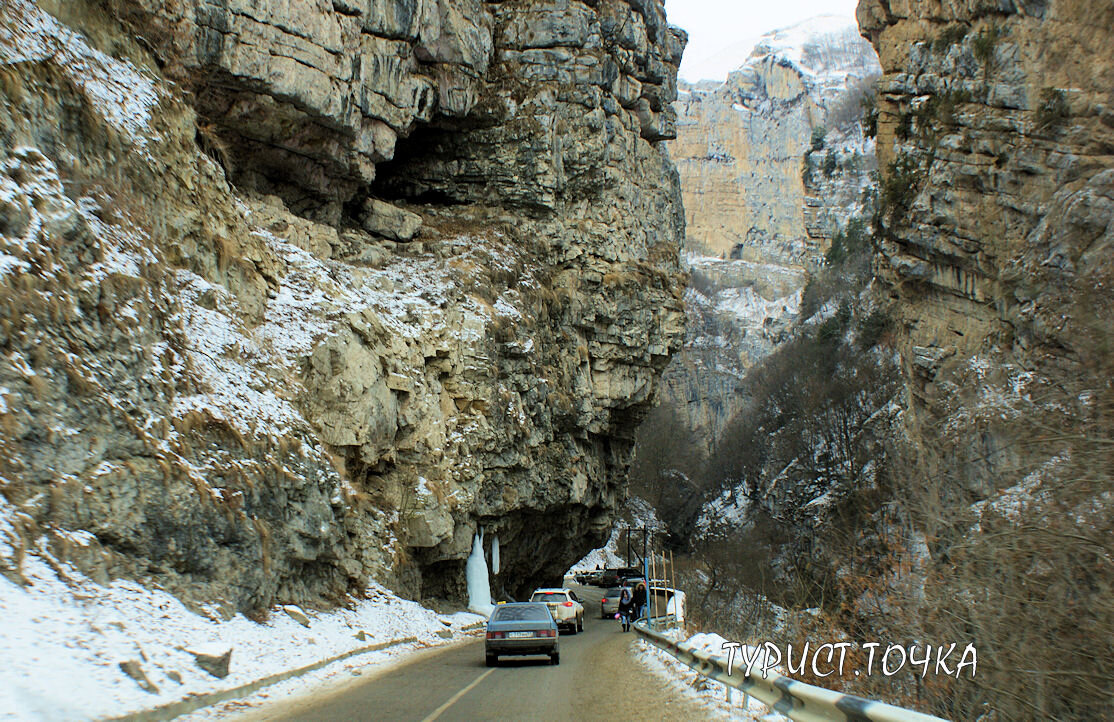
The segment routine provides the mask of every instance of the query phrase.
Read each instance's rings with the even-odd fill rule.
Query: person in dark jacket
[[[618,611],[624,632],[629,631],[631,620],[631,616],[634,610],[634,602],[630,590],[623,587],[618,605]]]
[[[633,610],[635,619],[642,618],[645,614],[645,609],[647,601],[647,595],[645,583],[639,582],[635,589],[632,598],[634,606]]]

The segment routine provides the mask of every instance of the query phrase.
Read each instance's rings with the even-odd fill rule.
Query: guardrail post
[[[650,578],[648,553],[648,530],[644,526],[643,531],[644,542],[643,547],[644,582],[645,588],[644,610],[648,609],[649,601],[649,592],[650,588],[649,579]],[[652,622],[649,614],[644,613],[644,617],[647,621],[647,629],[653,629]]]

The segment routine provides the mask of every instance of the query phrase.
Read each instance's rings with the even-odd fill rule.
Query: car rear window
[[[567,600],[567,595],[562,592],[539,592],[532,595],[531,600],[533,602],[562,602]]]
[[[492,621],[530,621],[547,620],[551,618],[549,611],[545,607],[533,606],[501,606],[496,609],[492,617]]]
[[[615,587],[617,588],[611,588],[606,590],[605,597],[610,597],[614,596],[617,597],[621,595],[622,588]]]

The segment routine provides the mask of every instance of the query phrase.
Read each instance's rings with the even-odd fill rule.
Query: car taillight
[[[570,601],[563,602],[565,607],[572,607],[573,605],[574,604]]]
[[[556,637],[556,630],[549,629],[547,630],[541,630],[536,633],[536,636],[543,637]]]
[[[505,632],[495,632],[489,631],[485,634],[487,639],[501,639],[505,638]]]

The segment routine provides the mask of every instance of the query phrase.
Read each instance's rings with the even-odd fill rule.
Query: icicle
[[[492,546],[491,550],[492,558],[492,574],[500,574],[500,545],[498,536],[497,535],[492,538]]]
[[[466,564],[466,578],[469,601],[469,609],[480,614],[489,615],[493,608],[491,601],[490,587],[487,566],[483,551],[482,536],[478,531],[474,537],[472,550]]]

